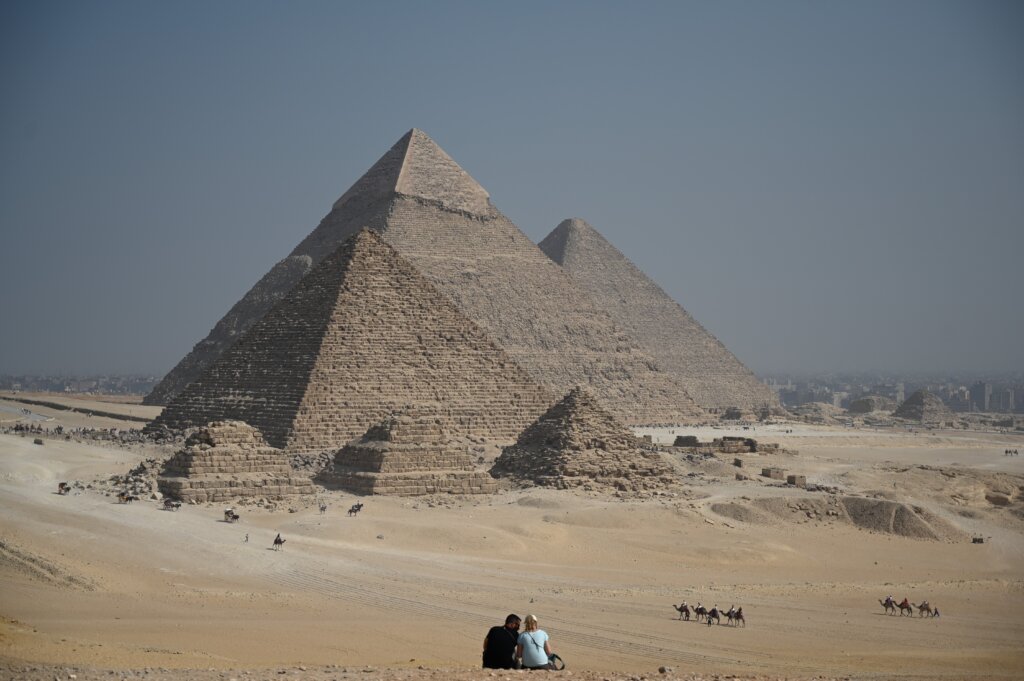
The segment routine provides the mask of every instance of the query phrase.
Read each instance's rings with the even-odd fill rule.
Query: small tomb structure
[[[187,502],[220,502],[249,497],[261,497],[269,499],[282,499],[297,495],[316,494],[311,480],[293,470],[286,452],[267,445],[259,430],[241,421],[217,421],[198,429],[186,439],[185,446],[166,461],[158,477],[158,488],[165,496]]]

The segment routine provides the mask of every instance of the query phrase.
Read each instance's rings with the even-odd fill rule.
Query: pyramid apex
[[[574,217],[561,221],[537,246],[552,260],[560,265],[565,265],[565,260],[574,242],[595,235],[603,240],[599,232],[583,219]]]
[[[335,209],[354,201],[366,203],[395,195],[410,196],[439,204],[442,208],[489,216],[495,212],[490,203],[489,194],[422,130],[413,127],[404,135],[346,192],[334,204]]]

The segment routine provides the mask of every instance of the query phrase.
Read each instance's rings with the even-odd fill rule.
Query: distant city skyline
[[[422,128],[489,192],[495,205],[537,243],[566,217],[584,218],[758,374],[868,371],[981,373],[1024,370],[1024,122],[1024,6],[1017,2],[683,3],[520,3],[513,5],[385,2],[373,4],[240,2],[167,4],[14,1],[0,8],[0,281],[5,313],[0,329],[0,373],[162,374],[175,365],[247,289],[315,227],[334,201],[410,128]]]

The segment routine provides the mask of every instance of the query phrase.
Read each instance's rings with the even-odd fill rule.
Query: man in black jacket
[[[516,667],[515,653],[521,620],[516,614],[509,614],[505,621],[505,625],[492,627],[485,638],[483,645],[483,667],[494,669],[511,669]]]

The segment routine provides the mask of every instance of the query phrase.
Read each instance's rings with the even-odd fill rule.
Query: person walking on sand
[[[517,668],[516,651],[521,620],[517,615],[511,614],[506,617],[504,626],[494,626],[488,632],[483,643],[483,668],[496,669],[512,669]]]
[[[520,633],[516,650],[517,657],[522,659],[523,668],[533,670],[554,669],[549,660],[551,653],[548,634],[544,631],[539,629],[537,617],[529,613],[524,620],[524,631]]]

